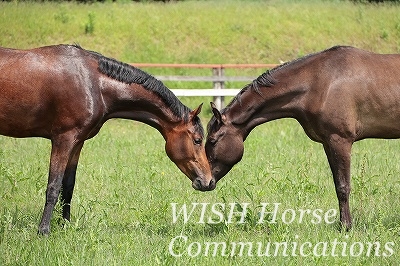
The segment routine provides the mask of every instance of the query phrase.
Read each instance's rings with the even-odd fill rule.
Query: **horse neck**
[[[239,100],[235,100],[231,106],[227,107],[224,113],[232,124],[236,126],[242,134],[244,140],[253,129],[257,126],[266,122],[282,118],[294,118],[299,120],[302,114],[303,98],[305,91],[304,87],[298,86],[294,81],[291,85],[290,81],[285,80],[285,82],[280,83],[278,82],[271,86],[259,86],[257,91],[252,84],[241,96]]]
[[[158,130],[166,140],[168,134],[176,124],[180,123],[183,119],[176,116],[160,97],[154,93],[137,84],[130,84],[132,85],[118,83],[118,86],[111,86],[106,89],[107,93],[103,93],[103,97],[107,110],[106,119],[115,118],[120,118],[133,120],[142,122]]]

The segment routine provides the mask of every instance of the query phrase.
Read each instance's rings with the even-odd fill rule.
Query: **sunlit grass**
[[[161,3],[98,3],[87,5],[68,2],[59,3],[49,2],[38,3],[20,2],[0,2],[0,46],[24,49],[62,43],[78,43],[86,49],[94,50],[125,62],[176,63],[279,63],[287,61],[337,45],[350,45],[381,53],[396,53],[400,51],[400,14],[398,5],[356,5],[347,1],[188,1],[165,4]],[[154,75],[210,75],[210,70],[188,69],[160,69],[149,68],[144,69]],[[211,88],[211,83],[167,82],[173,88]],[[266,69],[254,69],[252,70],[225,70],[237,75],[258,76]],[[234,89],[245,84],[226,84]]]
[[[85,47],[128,62],[209,63],[276,63],[289,60],[339,44],[351,45],[370,50],[388,53],[400,51],[400,18],[399,5],[357,5],[344,1],[197,1],[186,1],[168,4],[156,3],[107,3],[87,5],[71,3],[50,3],[0,2],[0,32],[2,37],[0,45],[18,48],[25,48],[60,43],[79,43]]]
[[[216,190],[208,193],[197,192],[192,189],[189,181],[165,155],[162,136],[154,129],[136,122],[116,120],[108,122],[96,137],[85,144],[78,170],[76,189],[72,204],[72,221],[63,227],[57,223],[60,213],[57,207],[52,223],[52,234],[46,239],[35,236],[44,201],[49,146],[46,140],[34,139],[18,140],[1,137],[1,168],[2,174],[0,196],[0,259],[1,265],[16,264],[108,265],[117,263],[122,265],[191,264],[239,265],[244,263],[313,264],[318,263],[338,264],[345,263],[370,265],[395,263],[398,259],[399,216],[398,193],[400,186],[398,178],[398,141],[370,140],[355,144],[353,154],[351,207],[355,222],[354,229],[348,233],[338,231],[337,216],[334,224],[312,224],[309,219],[302,223],[257,224],[261,203],[280,203],[282,209],[337,209],[337,201],[330,172],[321,146],[308,140],[299,125],[293,120],[276,121],[256,128],[245,142],[246,149],[243,160],[225,177],[219,182]],[[269,242],[288,241],[310,242],[341,240],[349,243],[378,241],[383,245],[387,242],[395,242],[394,255],[389,257],[363,256],[356,257],[274,256],[265,258],[244,256],[226,257],[221,256],[171,257],[168,248],[171,240],[181,234],[188,236],[188,243],[179,250],[183,253],[191,242],[229,241]],[[186,224],[181,220],[173,224],[171,205],[174,201],[180,205],[194,202],[223,203],[250,203],[246,224],[199,224],[199,212]]]

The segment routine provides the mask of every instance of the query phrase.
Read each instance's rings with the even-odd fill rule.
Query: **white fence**
[[[220,110],[224,104],[224,96],[235,96],[240,90],[240,88],[225,88],[226,82],[250,82],[258,76],[225,76],[225,69],[230,68],[239,68],[243,69],[248,68],[263,68],[263,72],[278,65],[275,64],[164,64],[142,63],[130,63],[134,66],[140,68],[203,68],[211,69],[211,76],[182,76],[184,75],[176,76],[159,76],[155,75],[156,78],[162,81],[197,82],[210,82],[213,84],[211,89],[177,89],[171,88],[171,91],[177,96],[210,96],[214,97],[214,102]]]

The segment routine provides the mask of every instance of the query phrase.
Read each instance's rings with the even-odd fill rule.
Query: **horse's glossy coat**
[[[227,107],[220,112],[212,105],[214,115],[208,126],[208,136],[206,144],[206,152],[216,181],[223,177],[242,157],[244,148],[243,143],[253,128],[268,121],[287,117],[297,119],[311,140],[322,143],[332,172],[339,204],[340,218],[343,225],[350,229],[352,222],[349,208],[351,147],[354,142],[366,138],[400,138],[400,54],[377,54],[351,47],[342,47],[338,46],[282,65],[263,74],[243,89]]]
[[[43,137],[51,140],[52,145],[49,174],[46,196],[46,201],[41,222],[39,226],[39,233],[48,234],[50,230],[50,218],[62,187],[63,217],[70,220],[70,206],[75,180],[75,175],[79,157],[84,141],[96,135],[105,121],[111,118],[125,118],[143,122],[157,129],[166,141],[165,149],[167,154],[180,170],[192,180],[192,186],[199,190],[212,190],[215,185],[202,143],[203,129],[198,116],[201,106],[192,111],[181,103],[162,83],[146,73],[134,67],[103,56],[97,53],[85,50],[75,45],[59,45],[26,50],[0,48],[0,134],[13,137]]]

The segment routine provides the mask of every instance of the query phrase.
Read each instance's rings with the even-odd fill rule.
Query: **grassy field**
[[[315,225],[308,219],[287,224],[283,222],[258,224],[261,203],[281,203],[279,215],[286,209],[321,209],[325,211],[338,208],[332,180],[321,146],[308,140],[297,123],[291,120],[272,122],[256,129],[246,142],[245,158],[218,185],[216,191],[205,193],[196,192],[192,189],[189,181],[169,160],[163,150],[163,140],[157,131],[149,127],[135,122],[117,120],[108,122],[99,135],[87,143],[83,151],[73,203],[72,222],[62,227],[57,224],[60,213],[56,212],[52,225],[52,234],[47,238],[37,237],[36,232],[43,205],[49,153],[49,142],[39,139],[22,139],[1,138],[0,243],[0,265],[243,265],[273,264],[278,265],[395,265],[399,259],[398,239],[400,230],[398,195],[400,184],[398,177],[399,141],[370,140],[361,142],[354,146],[351,206],[355,221],[354,229],[348,233],[339,232],[337,218],[332,225],[324,221]],[[361,243],[365,249],[359,256],[359,245],[354,257],[350,255],[349,247],[342,253],[343,246],[337,247],[336,256],[332,256],[332,245],[327,247],[325,256],[296,256],[292,256],[290,247],[286,258],[282,252],[268,257],[249,256],[247,250],[240,256],[239,251],[233,256],[205,254],[205,242],[252,242],[255,250],[257,243],[292,242],[305,243],[331,242],[335,240],[349,244]],[[201,224],[199,209],[186,225],[181,217],[173,224],[172,203],[191,205],[193,203],[231,203],[250,203],[244,224],[228,223],[227,216],[223,222],[216,224]],[[187,243],[174,242],[174,252],[183,256],[176,258],[168,251],[172,240],[181,234],[188,237]],[[388,257],[383,256],[384,244],[394,242],[393,255]],[[367,243],[381,243],[370,256],[366,255]],[[202,253],[196,256],[197,244],[188,251],[188,246],[194,242],[200,243]],[[207,214],[217,221],[218,217],[208,210]],[[320,245],[317,252],[324,252]]]
[[[357,5],[342,1],[309,1],[281,0],[259,1],[223,1],[189,1],[167,4],[115,3],[84,5],[78,5],[74,3],[51,3],[35,4],[23,2],[0,3],[1,46],[8,46],[18,48],[28,48],[50,44],[78,42],[85,47],[128,62],[183,63],[275,63],[288,60],[338,44],[352,45],[377,52],[400,52],[400,14],[397,6],[385,5]]]
[[[306,209],[327,211],[338,208],[330,171],[321,145],[311,142],[296,121],[285,119],[258,126],[245,141],[245,157],[230,173],[219,182],[216,190],[205,193],[194,191],[189,181],[165,155],[163,138],[155,129],[137,122],[114,120],[107,122],[97,137],[87,142],[82,152],[72,206],[72,222],[61,226],[57,222],[60,216],[59,206],[52,220],[52,233],[48,238],[38,237],[36,232],[44,202],[51,143],[42,139],[16,139],[0,137],[0,265],[397,265],[400,260],[399,148],[400,142],[393,140],[366,140],[355,144],[353,151],[351,208],[354,220],[354,229],[347,233],[338,231],[337,216],[332,224],[323,220],[317,224],[308,216],[301,223],[296,219],[289,224],[290,215],[272,224],[270,215],[263,224],[259,223],[263,203],[269,203],[267,210],[272,211],[271,203],[280,203],[279,218],[284,210]],[[388,5],[356,5],[339,1],[193,1],[181,3],[155,4],[114,3],[86,5],[71,3],[0,3],[0,46],[26,48],[51,44],[77,42],[89,49],[129,62],[202,63],[272,63],[288,60],[338,44],[347,44],[379,52],[395,53],[400,51],[400,7]],[[181,217],[175,223],[172,203],[179,205],[196,203],[225,204],[223,221],[215,224],[202,222],[200,208],[186,224]],[[244,223],[229,220],[229,205],[235,203],[237,213],[249,203]],[[190,107],[209,102],[209,98],[181,98]],[[263,254],[269,243],[272,247],[269,256],[257,256],[257,246],[263,247]],[[208,106],[201,115],[204,126],[211,116]],[[211,243],[227,243],[225,254],[220,246],[215,250]],[[282,247],[274,254],[276,243],[288,243],[287,251]],[[207,209],[206,216],[218,221],[219,216]],[[241,254],[239,245],[231,254],[232,247],[246,242]],[[304,246],[309,254],[300,255],[300,246]]]
[[[22,49],[61,43],[78,43],[85,48],[96,51],[125,62],[166,63],[278,63],[292,60],[298,57],[337,45],[350,45],[380,53],[394,53],[400,51],[400,17],[399,6],[391,5],[356,5],[350,2],[337,0],[326,1],[318,0],[299,0],[241,1],[217,0],[219,1],[189,1],[166,4],[160,3],[98,3],[85,5],[68,2],[58,3],[0,2],[0,46],[18,48]],[[168,69],[150,69],[144,69],[158,75],[169,74],[209,74],[210,70]],[[166,84],[173,88],[210,87],[210,84],[171,82]],[[248,75],[258,76],[260,69],[246,71]],[[244,75],[243,71],[226,70],[228,75],[240,74]],[[244,84],[235,84],[236,87]]]

